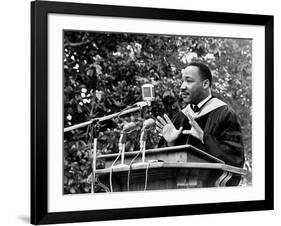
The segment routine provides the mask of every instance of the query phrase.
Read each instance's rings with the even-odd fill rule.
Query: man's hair
[[[211,87],[212,83],[212,75],[210,70],[208,66],[202,63],[198,62],[193,62],[188,65],[189,66],[195,66],[199,68],[200,75],[202,80],[204,80],[208,79],[209,81],[209,87]]]

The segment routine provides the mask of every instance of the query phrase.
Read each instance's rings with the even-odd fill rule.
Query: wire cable
[[[147,187],[148,174],[148,170],[150,163],[148,163],[147,166],[146,171],[145,184],[144,191],[146,191]]]
[[[91,126],[90,130],[91,134],[90,141],[90,150],[92,150],[92,179],[91,183],[92,181],[92,187],[91,185],[92,191],[92,193],[95,193],[94,188],[95,190],[95,169],[96,171],[95,167],[96,167],[94,162],[95,160],[95,156],[93,156],[97,154],[95,153],[94,152],[94,139],[93,130],[93,126]]]
[[[100,181],[98,177],[97,176],[96,182],[97,180],[97,185],[104,189],[106,192],[110,192],[110,189]]]
[[[129,191],[130,176],[130,173],[132,169],[132,165],[137,157],[138,157],[141,152],[141,149],[131,161],[129,165],[129,168],[127,180],[127,191]]]
[[[110,176],[109,180],[110,184],[110,192],[113,192],[112,181],[112,175],[113,167],[116,162],[121,155],[122,150],[120,148],[118,155],[114,161],[113,162],[110,168]]]

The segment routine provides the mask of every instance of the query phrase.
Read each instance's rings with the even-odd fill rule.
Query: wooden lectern
[[[241,176],[246,175],[246,170],[226,164],[221,160],[197,148],[190,145],[180,145],[182,146],[177,146],[146,150],[145,164],[140,164],[142,158],[141,153],[135,160],[133,164],[131,164],[132,159],[141,151],[127,152],[125,154],[125,165],[118,166],[120,163],[120,159],[114,163],[115,167],[111,167],[118,154],[101,155],[96,158],[105,160],[105,168],[96,170],[96,175],[99,182],[109,188],[111,183],[113,191],[132,191],[169,189],[207,187],[230,186],[238,185]]]

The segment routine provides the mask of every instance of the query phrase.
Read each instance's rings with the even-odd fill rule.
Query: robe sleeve
[[[214,131],[210,132],[208,130],[204,131],[204,135],[203,139],[204,143],[204,149],[211,154],[222,160],[227,164],[234,165],[232,166],[242,167],[244,162],[244,150],[242,134],[241,129],[238,118],[234,111],[231,110],[227,107],[222,110],[216,118],[216,122],[217,126]]]

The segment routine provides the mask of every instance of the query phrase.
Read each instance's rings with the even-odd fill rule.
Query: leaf
[[[75,194],[76,192],[77,191],[73,188],[71,188],[70,191],[70,193]]]
[[[79,105],[77,105],[77,109],[78,113],[82,113],[83,112],[81,106]]]

